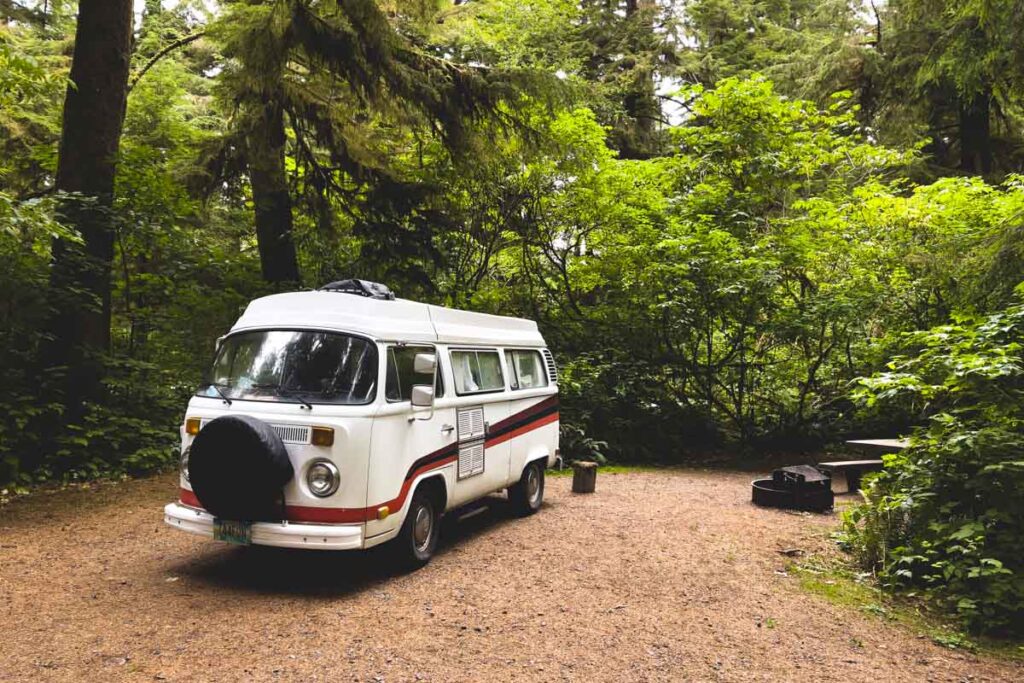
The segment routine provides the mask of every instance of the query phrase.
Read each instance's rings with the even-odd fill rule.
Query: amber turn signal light
[[[200,430],[201,426],[201,418],[187,418],[185,424],[185,429],[186,433],[193,436],[198,434]]]
[[[334,432],[333,428],[325,427],[312,427],[311,440],[312,445],[323,446],[332,446],[334,442]]]

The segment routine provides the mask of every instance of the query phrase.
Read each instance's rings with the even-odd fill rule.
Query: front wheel
[[[544,493],[544,470],[540,461],[535,461],[526,466],[519,481],[508,489],[510,503],[515,514],[525,516],[535,513],[542,506]]]
[[[427,491],[421,488],[414,493],[407,515],[400,531],[394,542],[394,549],[401,564],[408,569],[416,569],[428,563],[433,555],[438,545],[440,513]]]

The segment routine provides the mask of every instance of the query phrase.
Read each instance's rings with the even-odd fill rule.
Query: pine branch
[[[198,31],[198,32],[188,35],[168,45],[151,58],[136,75],[132,77],[128,85],[129,94],[133,88],[150,69],[159,61],[168,54],[197,40],[205,35],[206,31]]]

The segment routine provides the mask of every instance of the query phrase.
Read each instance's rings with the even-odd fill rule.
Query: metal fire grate
[[[752,500],[756,505],[812,511],[824,511],[833,508],[834,498],[831,488],[831,477],[811,466],[802,465],[781,468],[774,471],[771,479],[756,480],[752,484]]]

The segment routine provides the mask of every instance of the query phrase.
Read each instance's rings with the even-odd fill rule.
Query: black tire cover
[[[282,519],[282,488],[295,474],[282,440],[269,424],[251,416],[239,415],[218,417],[206,424],[195,438],[189,451],[189,478],[194,493],[204,508],[216,517],[233,520],[251,520]]]

